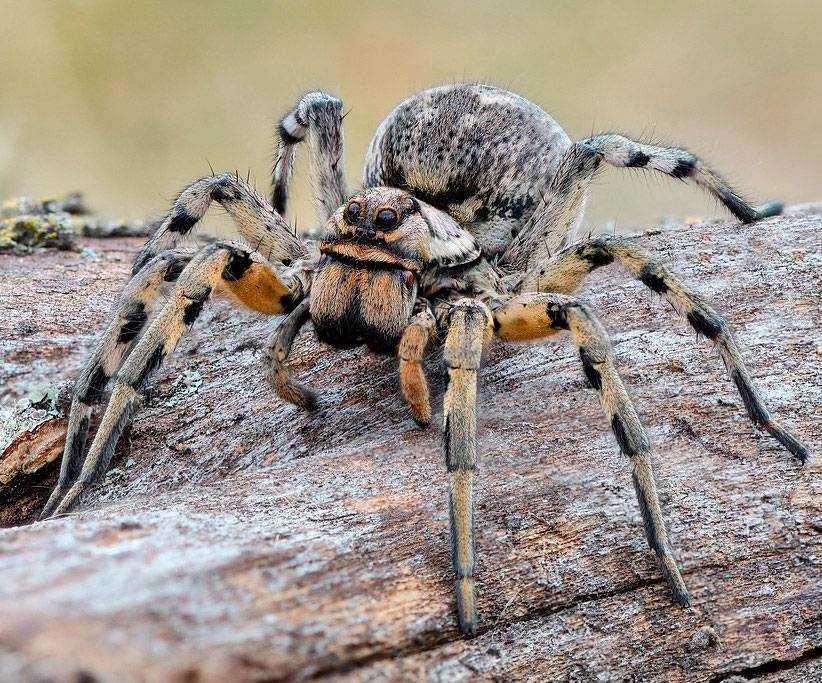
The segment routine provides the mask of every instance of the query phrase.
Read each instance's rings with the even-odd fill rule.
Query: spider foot
[[[757,215],[757,220],[771,217],[781,215],[784,209],[784,203],[777,201],[772,201],[763,204],[756,207]]]
[[[431,418],[431,408],[429,402],[420,402],[412,403],[409,405],[412,415],[412,417],[415,423],[422,428],[426,428],[430,426]]]
[[[317,409],[319,404],[319,393],[292,378],[286,369],[279,366],[270,366],[267,375],[269,382],[274,389],[276,394],[283,400],[309,412]]]
[[[475,601],[474,580],[468,577],[458,579],[456,586],[456,597],[459,625],[462,632],[467,636],[471,637],[477,634],[478,620]]]
[[[70,512],[85,489],[85,483],[81,481],[77,481],[69,489],[62,488],[58,488],[54,490],[38,519],[41,521],[58,517]]]
[[[762,427],[793,455],[799,460],[801,465],[806,464],[811,458],[811,454],[807,446],[800,441],[792,434],[787,430],[772,420],[768,419],[762,423]]]
[[[68,488],[58,486],[58,487],[53,490],[46,504],[38,516],[38,521],[43,521],[53,516],[55,510],[64,497],[68,490]]]
[[[691,602],[689,592],[685,584],[676,562],[670,553],[670,551],[666,551],[664,555],[658,555],[658,559],[661,571],[671,591],[674,602],[684,607],[690,606]]]

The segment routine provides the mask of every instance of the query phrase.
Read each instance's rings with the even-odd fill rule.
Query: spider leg
[[[632,462],[632,479],[642,515],[648,543],[656,555],[662,572],[671,589],[676,603],[689,605],[688,592],[670,548],[652,469],[650,442],[616,368],[608,335],[591,310],[579,301],[563,295],[533,293],[520,295],[503,304],[494,311],[494,324],[497,337],[509,341],[522,341],[548,336],[567,329],[578,348],[584,372],[590,384],[598,391],[601,402],[621,451]]]
[[[581,222],[591,182],[602,160],[614,166],[655,170],[680,180],[690,179],[721,201],[731,213],[746,224],[781,213],[782,204],[773,202],[757,207],[750,204],[717,173],[688,151],[679,148],[654,146],[615,134],[600,134],[574,143],[559,161],[554,175],[529,220],[514,237],[502,258],[502,262],[517,270],[523,270],[547,258],[558,250],[564,248],[576,234]]]
[[[424,308],[413,315],[401,338],[398,348],[400,381],[401,391],[411,410],[413,418],[418,425],[425,427],[430,424],[431,417],[430,396],[426,377],[422,365],[426,349],[431,339],[436,333],[436,321],[427,303]]]
[[[212,201],[218,202],[233,220],[242,239],[269,260],[276,260],[288,265],[294,260],[308,255],[305,244],[293,234],[292,229],[280,215],[243,179],[237,174],[224,173],[202,178],[192,183],[180,192],[154,234],[146,243],[136,257],[132,271],[134,275],[159,251],[176,247],[205,215]]]
[[[86,362],[74,386],[67,431],[58,483],[41,514],[41,518],[49,515],[79,474],[87,437],[92,408],[101,402],[107,384],[145,326],[160,297],[163,284],[176,281],[185,266],[192,258],[192,254],[179,251],[163,251],[152,259],[143,269],[126,284],[118,298],[111,321],[96,343],[94,350]]]
[[[633,244],[630,239],[601,237],[570,247],[527,273],[522,283],[522,291],[536,291],[570,293],[576,290],[591,271],[617,260],[634,276],[654,292],[666,298],[676,311],[686,319],[696,332],[710,339],[718,349],[727,371],[737,388],[749,417],[754,424],[766,431],[803,463],[810,457],[809,449],[774,419],[767,407],[746,366],[727,320],[713,309],[707,301],[691,291],[646,250]]]
[[[325,92],[316,91],[305,94],[281,121],[278,127],[279,144],[273,172],[272,191],[272,204],[279,213],[285,215],[288,196],[288,188],[292,173],[295,147],[308,135],[310,150],[310,181],[314,190],[316,211],[320,221],[324,223],[346,200],[349,194],[344,171],[344,152],[342,102]]]
[[[317,397],[316,392],[293,379],[284,364],[290,353],[293,342],[300,329],[309,319],[309,299],[305,297],[280,324],[271,336],[266,351],[266,357],[267,365],[266,370],[267,378],[280,398],[305,410],[313,410],[317,404]]]
[[[121,434],[132,414],[136,400],[151,374],[173,350],[187,327],[193,324],[212,293],[266,314],[276,314],[293,309],[301,295],[301,285],[298,280],[293,287],[283,280],[263,257],[235,244],[215,243],[204,248],[184,268],[166,303],[149,325],[116,375],[112,393],[78,477],[56,506],[50,501],[48,509],[52,516],[68,512],[87,486],[106,470]]]
[[[461,299],[450,310],[443,355],[448,368],[449,380],[444,399],[443,422],[445,460],[449,478],[449,512],[453,567],[456,574],[456,596],[459,624],[464,634],[471,635],[476,632],[477,620],[474,584],[474,520],[473,487],[477,458],[476,433],[476,409],[477,375],[484,346],[491,336],[491,313],[485,305],[470,299]]]
[[[779,202],[771,202],[759,207],[754,206],[729,185],[727,181],[717,172],[708,167],[702,160],[686,150],[674,147],[661,147],[628,138],[619,134],[602,133],[580,142],[591,146],[608,163],[614,166],[655,170],[679,180],[690,179],[703,189],[715,197],[736,217],[744,223],[750,223],[768,217],[780,214],[783,207]]]
[[[601,156],[587,144],[574,143],[560,160],[554,176],[529,220],[513,238],[502,259],[505,264],[517,270],[526,270],[530,264],[538,263],[566,245],[576,232],[583,215],[591,182],[600,166]]]

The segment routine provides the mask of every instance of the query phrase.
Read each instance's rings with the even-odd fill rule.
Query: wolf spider
[[[572,295],[591,271],[616,261],[685,317],[692,327],[715,344],[754,424],[768,432],[803,463],[809,450],[772,417],[745,366],[726,320],[633,241],[612,236],[575,241],[591,181],[603,160],[614,166],[657,171],[704,188],[745,224],[780,213],[780,204],[754,208],[697,157],[682,149],[652,145],[615,134],[600,134],[575,142],[538,106],[512,93],[487,85],[471,84],[432,88],[403,101],[380,125],[367,152],[362,190],[349,191],[343,168],[342,103],[324,92],[309,92],[280,122],[271,205],[238,175],[222,174],[197,179],[179,194],[155,233],[140,251],[108,325],[76,383],[58,484],[41,516],[63,515],[106,468],[148,378],[171,352],[211,296],[223,297],[262,314],[286,316],[271,338],[266,354],[268,377],[279,397],[310,410],[316,395],[291,377],[284,364],[299,328],[310,319],[319,339],[339,348],[362,345],[399,355],[400,386],[415,421],[425,427],[431,420],[429,393],[422,362],[431,342],[440,343],[449,378],[443,409],[444,455],[448,473],[451,540],[459,625],[466,634],[476,633],[473,488],[477,459],[475,402],[481,357],[492,336],[505,341],[533,340],[566,331],[577,346],[584,375],[598,393],[620,450],[629,458],[647,538],[677,603],[688,605],[689,595],[668,542],[651,463],[651,446],[617,370],[607,334],[590,307]],[[310,174],[323,231],[320,241],[302,241],[284,220],[295,149],[306,138],[310,148]],[[177,246],[203,216],[214,200],[232,217],[243,242],[216,242],[194,253]],[[113,389],[88,453],[84,456],[91,411],[113,378]],[[166,299],[161,296],[163,283],[176,283]]]

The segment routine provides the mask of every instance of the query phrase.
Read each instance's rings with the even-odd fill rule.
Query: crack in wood
[[[781,672],[790,670],[803,663],[822,658],[822,646],[817,646],[806,651],[794,658],[787,660],[779,659],[769,660],[761,664],[755,666],[737,669],[713,676],[710,680],[710,683],[721,683],[738,676],[744,679],[760,678],[768,674]]]
[[[498,621],[490,628],[480,629],[476,637],[480,637],[486,634],[500,631],[512,625],[534,621],[559,614],[585,604],[629,594],[651,587],[666,584],[663,578],[647,578],[615,590],[595,592],[578,596],[566,602],[532,610],[523,615],[503,621]],[[463,639],[458,633],[451,636],[435,637],[427,642],[391,649],[376,651],[359,658],[355,657],[347,661],[317,669],[309,677],[312,681],[331,675],[349,674],[373,664],[388,660],[429,653]],[[785,556],[790,552],[775,551],[741,558],[732,558],[727,564],[713,563],[681,571],[685,577],[704,573],[708,570],[728,570],[741,564],[765,561]],[[779,550],[795,551],[803,546],[800,545]],[[287,680],[288,677],[270,679],[274,681]],[[671,608],[677,608],[672,602]]]
[[[455,631],[451,636],[438,635],[427,642],[402,647],[372,652],[368,655],[335,665],[319,668],[310,675],[308,679],[315,680],[331,675],[348,674],[375,663],[387,660],[431,652],[465,638]],[[551,616],[587,603],[631,593],[652,586],[664,583],[663,579],[648,579],[611,591],[605,591],[579,596],[565,603],[531,611],[524,615],[502,622],[497,622],[493,627],[479,630],[476,637],[498,631],[503,627]],[[274,678],[272,681],[286,680],[287,678]]]

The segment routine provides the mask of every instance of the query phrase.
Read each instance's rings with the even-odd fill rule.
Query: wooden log
[[[399,397],[395,359],[320,347],[309,330],[302,334],[290,362],[297,375],[322,393],[321,409],[309,415],[279,401],[265,383],[261,350],[276,321],[211,304],[156,379],[111,472],[69,518],[29,524],[56,477],[57,460],[42,468],[37,483],[13,499],[0,499],[2,520],[20,525],[0,532],[0,679],[231,681],[324,678],[339,681],[521,679],[545,680],[802,681],[822,679],[821,488],[818,464],[802,466],[751,426],[716,353],[660,300],[614,267],[596,273],[583,292],[611,333],[619,366],[651,437],[670,533],[694,601],[690,610],[674,605],[646,544],[629,474],[569,342],[493,346],[480,377],[477,525],[479,636],[466,641],[456,629],[447,529],[446,483],[438,423],[444,376],[437,358],[429,362],[435,405],[433,427],[419,430]],[[751,226],[712,220],[638,238],[730,318],[754,376],[772,408],[819,456],[822,352],[819,338],[822,207],[808,205]],[[75,374],[129,269],[138,240],[84,240],[102,259],[48,251],[25,257],[0,256],[4,405],[22,395],[31,383],[59,383]]]

